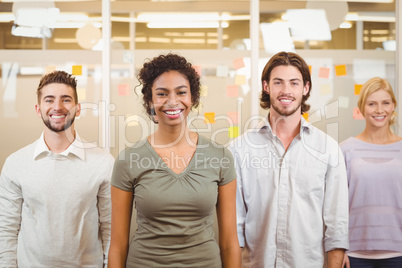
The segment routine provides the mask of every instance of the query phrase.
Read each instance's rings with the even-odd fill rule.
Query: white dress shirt
[[[274,135],[267,119],[260,122],[257,128],[249,130],[230,144],[229,148],[234,155],[237,174],[237,215],[238,235],[240,246],[246,250],[243,260],[244,267],[259,267],[320,268],[324,266],[325,252],[339,248],[348,249],[348,198],[347,177],[343,157],[337,142],[321,131],[311,125],[302,118],[300,132],[294,139],[286,150],[278,137]]]
[[[0,179],[0,267],[18,267],[22,268],[33,267],[101,267],[107,263],[107,253],[110,242],[111,209],[110,192],[110,181],[114,160],[112,156],[99,148],[84,148],[87,144],[82,142],[77,133],[75,141],[66,150],[59,154],[54,153],[47,148],[42,134],[39,140],[19,150],[8,157],[3,167]]]

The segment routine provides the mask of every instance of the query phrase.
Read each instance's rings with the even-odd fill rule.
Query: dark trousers
[[[402,268],[402,256],[400,257],[391,258],[383,259],[367,259],[359,258],[349,257],[350,265],[351,268]]]

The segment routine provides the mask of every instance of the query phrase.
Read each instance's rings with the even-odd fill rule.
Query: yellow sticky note
[[[235,84],[238,85],[245,85],[246,83],[246,76],[244,75],[236,75],[235,78]]]
[[[242,57],[240,58],[238,58],[233,61],[234,67],[237,70],[242,68],[245,67],[244,61]]]
[[[233,112],[229,112],[227,113],[230,120],[229,119],[229,123],[237,124],[238,122],[238,112],[236,111],[231,111]]]
[[[311,75],[312,72],[312,66],[310,65],[308,65],[309,71]]]
[[[236,85],[227,85],[226,88],[226,93],[227,97],[238,97],[238,86]]]
[[[354,87],[354,93],[355,95],[359,95],[360,93],[360,91],[363,85],[361,84],[355,84]]]
[[[237,126],[233,126],[235,127],[229,127],[229,129],[228,134],[229,138],[235,138],[239,136],[239,127]]]
[[[320,94],[324,96],[325,95],[330,95],[331,93],[331,85],[329,84],[323,84],[321,85],[320,86]]]
[[[363,120],[365,119],[363,115],[361,113],[358,107],[354,107],[353,110],[353,119],[358,120]]]
[[[72,74],[75,75],[82,75],[82,65],[76,65],[72,66]]]
[[[79,102],[86,100],[86,89],[84,88],[77,88],[77,93]]]
[[[319,77],[322,78],[329,78],[330,72],[330,68],[324,67],[320,67],[319,72]]]
[[[201,85],[200,90],[200,95],[201,97],[206,96],[208,96],[208,86],[204,85]]]
[[[307,122],[309,118],[309,114],[306,112],[302,114],[303,117]]]
[[[336,76],[345,76],[347,74],[346,69],[346,65],[336,65],[335,68],[335,72]]]
[[[216,123],[215,118],[215,114],[214,112],[210,112],[208,113],[204,113],[204,122],[208,124],[209,123],[211,124]]]

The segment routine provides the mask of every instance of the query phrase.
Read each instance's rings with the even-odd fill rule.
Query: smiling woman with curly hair
[[[224,267],[237,268],[241,267],[240,249],[236,229],[236,174],[231,153],[225,148],[214,143],[189,129],[187,125],[187,117],[192,107],[198,106],[200,97],[200,78],[190,63],[183,57],[173,54],[159,56],[145,63],[138,76],[143,95],[143,105],[151,119],[159,125],[157,131],[121,153],[115,163],[112,179],[112,232],[109,256],[109,267]],[[138,226],[133,239],[129,241],[131,219],[134,203],[136,209]],[[215,209],[217,214],[219,233],[219,247],[215,240],[213,229]]]

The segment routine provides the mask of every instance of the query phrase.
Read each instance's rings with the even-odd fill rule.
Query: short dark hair
[[[260,106],[264,109],[269,109],[271,105],[270,101],[270,97],[268,93],[264,91],[264,81],[269,82],[271,73],[274,68],[283,65],[288,66],[290,65],[296,67],[300,72],[302,76],[304,86],[309,82],[309,90],[307,94],[303,96],[302,100],[301,109],[301,114],[305,113],[310,109],[310,105],[306,104],[307,99],[309,98],[312,86],[310,71],[308,66],[301,56],[291,52],[279,52],[270,58],[270,59],[264,68],[261,78],[262,86],[262,93],[260,99]]]
[[[200,99],[200,78],[196,71],[193,67],[184,57],[174,54],[169,53],[165,55],[160,55],[144,63],[143,67],[140,71],[138,75],[138,79],[142,87],[141,91],[143,94],[143,105],[148,115],[152,118],[151,107],[150,103],[152,102],[152,86],[156,78],[157,78],[162,74],[169,71],[176,71],[180,73],[186,77],[190,85],[191,98],[193,107],[198,107]]]
[[[41,95],[41,89],[46,85],[55,83],[64,84],[71,87],[73,89],[75,102],[78,103],[77,86],[77,82],[76,78],[64,71],[54,71],[52,72],[47,74],[42,77],[40,81],[37,90],[37,94],[38,102],[40,105]]]

